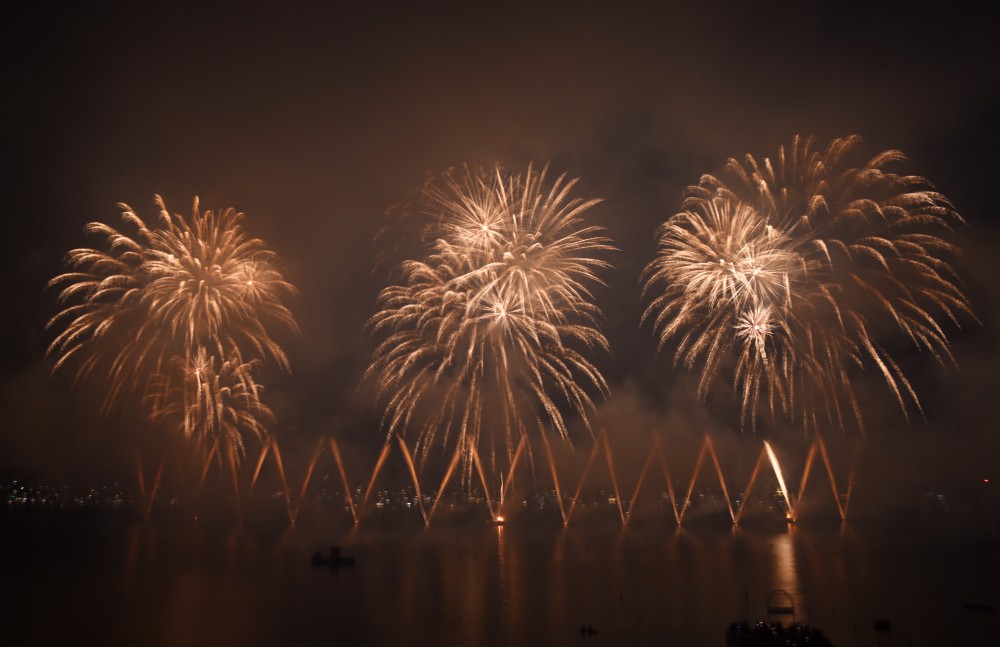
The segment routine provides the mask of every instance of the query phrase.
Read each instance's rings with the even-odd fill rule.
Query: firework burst
[[[957,250],[940,236],[962,221],[950,202],[921,177],[892,174],[884,167],[905,160],[898,151],[885,151],[859,167],[849,166],[848,157],[859,147],[859,136],[835,140],[824,150],[817,149],[814,140],[796,137],[789,149],[780,148],[776,159],[730,159],[723,179],[705,175],[697,186],[688,187],[682,210],[659,227],[657,256],[644,271],[644,293],[649,303],[643,318],[652,322],[661,349],[672,341],[677,345],[675,360],[689,368],[702,363],[699,391],[703,397],[724,365],[733,368],[733,384],[741,399],[743,421],[755,421],[761,408],[783,413],[808,428],[818,428],[823,420],[845,429],[845,410],[863,432],[864,425],[852,382],[853,369],[875,365],[905,416],[908,403],[920,410],[920,402],[909,380],[878,339],[905,336],[919,349],[929,351],[941,364],[954,363],[941,320],[959,324],[959,316],[974,316],[949,259]]]
[[[109,386],[104,404],[105,411],[137,396],[153,405],[151,416],[159,420],[178,406],[169,399],[182,396],[185,436],[201,440],[217,432],[233,441],[232,429],[247,429],[259,436],[261,425],[226,422],[231,415],[266,413],[256,396],[258,388],[250,370],[261,360],[270,359],[288,371],[287,357],[269,333],[275,328],[297,331],[295,320],[282,301],[296,292],[277,269],[277,256],[258,239],[248,237],[242,228],[243,215],[231,209],[220,212],[200,211],[196,198],[190,218],[169,213],[159,195],[155,200],[160,209],[157,227],[149,227],[128,205],[121,205],[123,222],[136,232],[130,236],[102,223],[90,223],[85,232],[105,237],[104,249],[76,249],[69,252],[65,263],[73,270],[52,279],[48,285],[61,287],[58,300],[65,308],[50,320],[48,328],[61,329],[47,351],[56,358],[55,369],[75,362],[77,380],[97,372],[107,379]],[[209,369],[217,372],[215,386],[195,389],[198,397],[177,385],[191,381],[177,376]],[[248,405],[207,416],[204,402],[198,402],[208,392],[219,406],[240,400]],[[196,419],[205,429],[197,432],[190,427]],[[229,396],[242,390],[254,395]]]
[[[422,215],[430,220],[424,235],[430,252],[424,260],[404,262],[400,282],[381,291],[377,312],[368,322],[369,330],[384,339],[378,345],[367,373],[376,380],[379,398],[387,404],[383,422],[389,436],[417,427],[417,455],[424,456],[435,441],[466,447],[467,438],[495,461],[499,455],[510,460],[517,438],[531,427],[544,434],[548,428],[565,438],[568,434],[563,408],[577,413],[589,427],[593,404],[590,393],[607,394],[607,384],[588,356],[609,345],[596,326],[601,313],[593,304],[589,285],[601,282],[596,273],[610,266],[594,254],[614,249],[600,228],[584,224],[583,213],[599,201],[569,197],[575,182],[559,177],[547,188],[546,171],[507,175],[498,167],[490,171],[453,170],[425,186]]]
[[[150,395],[150,418],[173,427],[177,433],[198,447],[205,448],[217,440],[229,447],[235,457],[242,458],[245,454],[244,436],[262,440],[266,432],[266,423],[273,421],[273,413],[260,400],[261,386],[257,384],[254,374],[260,360],[244,362],[235,354],[221,362],[204,347],[199,347],[189,358],[173,357],[171,372],[156,376],[156,387]]]

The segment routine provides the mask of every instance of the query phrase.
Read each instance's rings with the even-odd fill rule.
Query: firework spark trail
[[[288,371],[288,358],[270,335],[273,328],[297,331],[296,322],[282,300],[296,292],[277,270],[277,256],[258,239],[247,237],[242,228],[243,214],[230,209],[221,212],[201,211],[196,198],[190,218],[170,214],[159,195],[155,200],[160,210],[157,226],[149,228],[128,205],[120,205],[123,221],[137,232],[132,237],[102,223],[89,223],[85,232],[105,237],[105,250],[74,248],[65,259],[71,271],[53,278],[48,285],[62,287],[58,299],[65,308],[51,319],[47,328],[61,328],[47,351],[56,358],[55,369],[76,362],[76,380],[101,372],[108,381],[104,412],[138,396],[149,405],[152,419],[180,418],[182,433],[204,451],[212,436],[220,433],[234,453],[243,456],[243,434],[261,437],[270,412],[258,399],[260,388],[253,375],[261,360],[272,360]]]
[[[379,399],[386,404],[383,426],[389,437],[416,429],[415,454],[423,460],[433,443],[464,448],[465,483],[471,477],[473,448],[496,466],[497,458],[510,465],[518,437],[533,426],[543,435],[550,429],[565,439],[568,432],[563,410],[570,409],[590,428],[594,407],[590,393],[607,394],[607,383],[588,357],[595,350],[608,350],[608,342],[596,327],[600,315],[588,286],[601,283],[598,273],[610,266],[594,254],[613,249],[600,228],[586,225],[581,215],[599,201],[569,197],[575,182],[560,177],[548,185],[545,171],[506,175],[499,167],[489,171],[451,170],[424,189],[422,215],[430,219],[424,233],[428,251],[426,258],[402,263],[402,280],[380,293],[377,313],[368,322],[369,331],[381,337],[366,375],[376,380]]]
[[[822,420],[844,430],[849,416],[863,433],[864,424],[852,381],[852,370],[874,364],[905,416],[908,402],[922,413],[915,389],[879,340],[903,335],[942,364],[954,363],[942,324],[945,319],[958,326],[960,316],[974,317],[949,259],[958,251],[939,235],[963,221],[949,201],[920,177],[892,174],[883,167],[905,160],[898,151],[885,151],[859,167],[849,167],[848,156],[860,145],[860,137],[834,140],[825,151],[817,149],[813,139],[795,138],[790,149],[780,148],[776,159],[730,159],[723,179],[707,175],[688,190],[681,211],[665,222],[658,231],[658,253],[644,272],[645,321],[651,321],[661,349],[674,342],[676,362],[690,369],[701,363],[699,394],[704,398],[719,373],[729,374],[742,406],[741,420],[755,425],[759,414],[768,410],[773,420],[780,414],[818,431]]]
[[[785,500],[788,511],[787,515],[790,520],[796,521],[796,514],[790,492],[785,483],[784,476],[776,456],[769,442],[763,441],[764,449],[777,478],[780,490]],[[837,494],[835,491],[835,498]]]

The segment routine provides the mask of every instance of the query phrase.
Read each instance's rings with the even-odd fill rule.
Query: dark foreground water
[[[499,530],[477,521],[445,519],[425,530],[410,519],[374,520],[357,528],[315,520],[290,530],[278,520],[210,524],[182,519],[138,520],[126,513],[19,512],[2,517],[2,644],[256,645],[361,644],[390,645],[723,645],[725,629],[732,620],[766,618],[765,592],[781,588],[793,596],[798,620],[821,627],[836,645],[1000,645],[1000,548],[993,528],[931,519],[787,526],[774,519],[749,523],[735,532],[721,519],[696,520],[679,531],[666,521],[635,524],[622,531],[612,516],[564,528],[550,519],[520,519]],[[336,572],[310,566],[312,552],[335,543],[357,559],[356,567]],[[877,620],[890,620],[890,631],[875,630]],[[591,625],[598,633],[582,637],[580,625]]]

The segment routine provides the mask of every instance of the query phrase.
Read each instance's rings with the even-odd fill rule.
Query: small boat
[[[321,551],[317,551],[312,557],[311,562],[314,567],[327,566],[332,569],[338,569],[342,567],[353,567],[355,563],[355,559],[353,556],[349,557],[345,557],[341,555],[341,550],[339,546],[332,546],[330,550],[330,555],[326,556],[322,555]]]

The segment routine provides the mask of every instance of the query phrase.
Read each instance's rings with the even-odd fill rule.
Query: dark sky
[[[94,478],[113,473],[141,425],[122,417],[98,418],[92,389],[71,390],[65,378],[49,379],[44,323],[56,312],[55,294],[44,289],[68,249],[90,243],[81,231],[88,221],[118,222],[118,201],[153,219],[153,194],[162,194],[171,210],[186,213],[195,194],[206,208],[236,207],[248,215],[247,228],[277,251],[302,295],[291,305],[302,327],[302,337],[284,340],[295,370],[291,378],[270,372],[265,379],[282,437],[308,445],[320,434],[333,433],[362,451],[381,442],[371,395],[357,386],[372,346],[362,330],[388,269],[374,267],[385,210],[411,197],[428,173],[466,162],[522,169],[531,161],[581,179],[577,194],[606,199],[592,214],[622,249],[599,297],[614,355],[600,361],[615,391],[610,407],[624,436],[651,422],[734,433],[728,407],[697,404],[690,377],[655,359],[648,329],[639,331],[638,271],[652,257],[654,228],[678,208],[682,188],[743,152],[770,156],[795,133],[813,133],[822,141],[856,132],[864,137],[866,154],[897,147],[909,155],[909,171],[930,178],[970,222],[954,239],[964,251],[960,266],[982,327],[970,321],[949,330],[962,371],[942,371],[927,357],[905,358],[926,405],[928,421],[905,426],[899,413],[873,407],[871,432],[882,445],[913,453],[913,466],[941,456],[951,475],[998,469],[1000,460],[994,429],[1000,304],[993,266],[998,242],[992,194],[1000,169],[996,153],[1000,60],[990,17],[954,3],[908,3],[905,8],[825,3],[660,4],[656,9],[539,3],[378,5],[249,8],[246,2],[185,9],[168,2],[155,9],[131,2],[29,3],[2,16],[3,122],[6,298],[0,349],[0,478]]]

